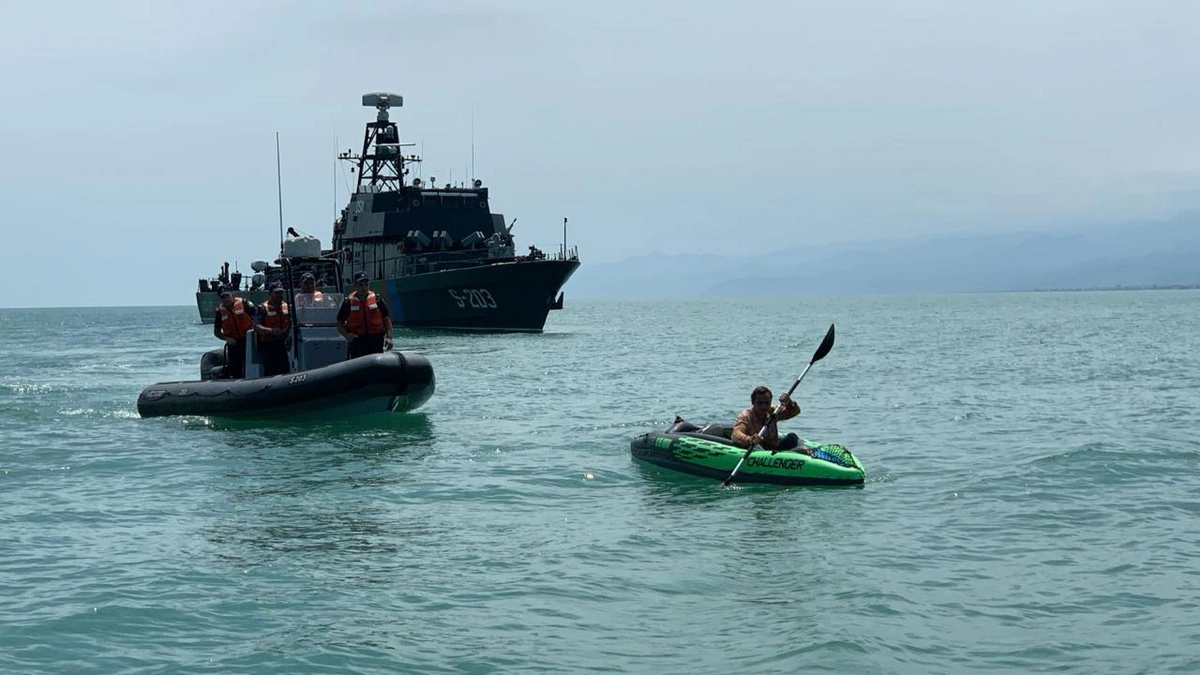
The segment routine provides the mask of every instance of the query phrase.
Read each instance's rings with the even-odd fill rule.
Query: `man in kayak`
[[[781,394],[779,401],[779,408],[773,420],[771,416],[773,394],[770,389],[764,386],[754,388],[751,397],[752,407],[742,411],[737,417],[732,434],[732,440],[743,447],[749,448],[754,444],[774,452],[782,450],[792,450],[798,447],[800,438],[794,433],[789,433],[781,441],[778,433],[777,422],[798,416],[801,411],[799,405],[786,393]]]
[[[371,290],[369,284],[370,280],[366,273],[360,271],[355,274],[355,291],[347,295],[337,314],[338,330],[349,343],[350,359],[365,355],[382,353],[386,349],[391,349],[393,327],[389,309],[385,301]]]
[[[220,302],[215,316],[213,333],[216,338],[223,340],[226,344],[226,358],[225,375],[239,380],[244,377],[244,366],[246,347],[246,336],[253,328],[253,319],[256,309],[253,303],[240,297],[235,297],[233,288],[222,285],[219,289]]]

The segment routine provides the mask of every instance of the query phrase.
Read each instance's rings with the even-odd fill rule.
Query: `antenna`
[[[334,135],[335,141],[335,149],[333,166],[332,205],[332,212],[333,218],[336,222],[337,216],[337,198],[338,154],[339,143],[335,126],[335,131]]]
[[[277,163],[277,183],[278,199],[279,217],[280,239],[280,250],[282,256],[284,239],[283,228],[282,195],[281,188],[281,171],[280,148],[279,133],[277,130],[276,135]]]
[[[470,177],[472,180],[476,178],[475,167],[475,105],[473,101],[472,105],[471,118],[471,158]]]

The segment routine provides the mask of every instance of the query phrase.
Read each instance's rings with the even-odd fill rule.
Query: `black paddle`
[[[825,357],[831,351],[835,338],[835,329],[832,323],[823,340],[810,361],[788,391],[786,395],[790,397],[814,363]],[[752,443],[735,466],[729,477],[722,482],[721,487],[726,487],[731,483],[742,465],[754,450],[756,446]],[[771,411],[767,421],[759,432],[759,436],[766,431],[776,416],[777,408]]]

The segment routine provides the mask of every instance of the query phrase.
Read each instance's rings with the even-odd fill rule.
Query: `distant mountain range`
[[[910,239],[788,248],[755,258],[713,255],[649,254],[614,263],[582,265],[567,286],[567,294],[579,298],[681,298],[792,295],[885,294],[1013,291],[1123,287],[1200,286],[1200,212],[1188,212],[1166,221],[1140,222],[1015,233],[919,237]]]

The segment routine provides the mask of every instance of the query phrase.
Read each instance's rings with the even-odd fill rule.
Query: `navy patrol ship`
[[[362,96],[362,105],[377,108],[376,120],[366,124],[361,151],[340,153],[338,159],[352,163],[358,180],[349,201],[334,224],[331,249],[319,249],[319,257],[337,257],[344,277],[318,282],[333,292],[352,287],[353,276],[360,271],[372,278],[372,289],[386,297],[396,325],[415,328],[509,332],[541,332],[550,310],[562,308],[562,287],[580,265],[577,247],[568,248],[565,237],[559,250],[548,255],[531,245],[527,254],[517,255],[510,225],[505,225],[504,215],[490,211],[489,190],[476,178],[467,186],[438,185],[409,176],[409,166],[422,158],[403,152],[414,143],[401,143],[397,125],[390,120],[389,109],[402,106],[402,96],[389,93],[372,93]],[[277,278],[284,268],[259,261],[247,287],[240,273],[229,274],[227,262],[219,280],[201,279],[196,299],[202,322],[211,323],[218,303],[217,284],[239,286],[241,295],[255,302],[266,301],[265,285]],[[289,245],[302,243],[291,239],[283,242],[281,255],[289,256]],[[289,269],[302,270],[305,266],[292,264]],[[317,251],[307,250],[302,255],[311,257]]]

